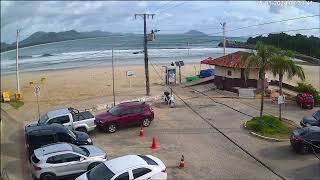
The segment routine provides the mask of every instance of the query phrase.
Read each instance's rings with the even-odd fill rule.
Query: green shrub
[[[22,101],[17,100],[13,100],[9,102],[10,105],[16,109],[17,109],[24,105],[24,102]]]
[[[247,123],[247,128],[259,134],[272,137],[287,137],[289,136],[291,132],[290,128],[276,117],[272,116],[267,116],[267,115],[262,117],[262,120],[259,120],[259,117],[255,117],[249,121]]]
[[[302,83],[298,83],[297,90],[297,91],[302,92],[309,93],[313,95],[315,100],[315,104],[320,105],[320,94],[319,90],[318,90],[310,84]]]

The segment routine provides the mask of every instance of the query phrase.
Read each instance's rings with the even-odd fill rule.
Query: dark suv
[[[145,127],[149,126],[151,122],[154,118],[154,114],[153,110],[149,105],[144,102],[126,102],[117,105],[106,112],[99,114],[95,117],[95,123],[99,129],[105,130],[110,133],[114,133],[119,127],[122,127],[136,125],[142,125]]]
[[[25,135],[26,145],[28,157],[33,153],[34,149],[40,148],[42,146],[58,142],[66,142],[78,145],[90,145],[92,144],[92,140],[90,139],[89,135],[83,132],[76,131],[72,131],[60,124],[51,124],[49,125],[37,125],[31,126],[33,125],[27,126],[25,128]]]
[[[314,126],[307,126],[309,127],[299,128],[295,130],[294,130],[290,139],[291,145],[295,151],[303,154],[308,152],[308,151],[312,150],[311,147],[313,147],[315,151],[319,151],[320,149],[318,148],[316,148],[320,146],[320,127]]]

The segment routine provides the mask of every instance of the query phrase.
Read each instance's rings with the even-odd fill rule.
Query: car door
[[[88,166],[89,161],[84,157],[75,153],[67,153],[63,155],[64,159],[64,161],[66,164],[66,170],[71,174],[81,173],[86,171]]]
[[[141,121],[145,118],[143,114],[144,108],[142,107],[136,107],[132,109],[132,118],[131,120],[132,124],[137,124],[141,123]]]
[[[132,170],[133,178],[135,180],[142,180],[151,179],[151,174],[152,170],[148,168],[144,167],[139,167],[141,168],[136,168]]]
[[[130,109],[123,109],[120,113],[119,122],[120,126],[125,127],[123,126],[128,126],[132,124],[132,110]]]
[[[308,137],[308,138],[311,142],[314,146],[315,145],[314,147],[315,151],[317,148],[315,146],[318,146],[319,148],[320,144],[320,132],[315,132],[311,133]]]
[[[55,155],[50,157],[46,160],[46,162],[49,168],[49,172],[53,172],[54,173],[58,176],[61,176],[66,175],[67,171],[66,173],[66,166],[67,166],[63,159],[63,154],[57,154],[59,155]]]

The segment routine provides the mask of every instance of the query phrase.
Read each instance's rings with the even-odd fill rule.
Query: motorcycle
[[[173,108],[175,106],[175,102],[173,94],[170,94],[170,93],[166,91],[165,93],[164,91],[164,100],[167,105],[169,105],[169,107]]]

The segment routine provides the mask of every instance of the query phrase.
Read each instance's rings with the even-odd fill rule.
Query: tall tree
[[[260,115],[260,120],[262,121],[263,112],[264,108],[265,85],[265,77],[267,69],[270,67],[271,60],[275,53],[275,48],[272,46],[266,45],[260,42],[259,41],[256,45],[256,53],[254,53],[247,55],[243,55],[241,59],[241,63],[246,69],[249,68],[258,68],[259,70],[259,78],[261,85],[261,96]]]
[[[297,76],[302,80],[306,79],[305,78],[304,72],[301,66],[296,65],[292,59],[295,55],[293,53],[289,51],[285,51],[278,49],[274,56],[270,59],[270,70],[273,74],[273,76],[274,76],[278,75],[279,81],[279,90],[280,96],[283,96],[282,86],[283,80],[284,75],[286,74],[288,79],[290,79],[294,76]],[[282,117],[282,104],[279,104],[279,118],[281,121]]]

